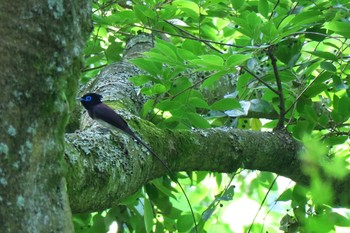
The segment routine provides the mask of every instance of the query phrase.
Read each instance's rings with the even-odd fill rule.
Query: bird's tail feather
[[[195,225],[195,232],[198,233],[197,225],[192,206],[187,195],[186,194],[184,189],[178,180],[176,176],[169,167],[154,151],[145,143],[138,137],[134,134],[130,135],[139,143],[145,147],[157,160],[159,160],[169,173],[169,174],[174,181],[178,184],[184,195],[190,208],[192,217]]]

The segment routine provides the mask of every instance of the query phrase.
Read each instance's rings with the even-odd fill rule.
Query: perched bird
[[[87,93],[79,99],[86,110],[87,110],[90,117],[95,120],[101,125],[105,127],[110,130],[118,130],[123,132],[127,134],[133,138],[142,145],[157,159],[161,162],[181,189],[189,205],[191,211],[195,226],[195,231],[198,232],[197,226],[192,207],[190,202],[182,186],[179,182],[176,177],[170,169],[162,159],[145,143],[134,133],[128,125],[126,121],[112,109],[101,101],[102,97],[101,95],[94,93]]]
[[[102,97],[101,95],[94,93],[88,93],[79,99],[86,110],[87,110],[90,117],[95,120],[101,125],[108,129],[113,130],[119,130],[127,134],[133,138],[138,142],[144,146],[153,154],[155,153],[138,137],[136,135],[130,128],[125,120],[112,109],[101,101]]]

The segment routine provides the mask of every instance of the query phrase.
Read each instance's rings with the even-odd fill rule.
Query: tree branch
[[[274,46],[272,46],[267,49],[267,53],[271,61],[272,66],[273,68],[277,86],[278,90],[278,94],[280,103],[279,105],[280,113],[279,112],[280,115],[278,123],[276,127],[276,130],[279,130],[284,128],[285,114],[286,114],[285,107],[285,103],[284,99],[282,83],[280,78],[277,66],[277,60],[273,54]]]
[[[276,132],[262,132],[224,128],[216,128],[201,130],[183,131],[172,131],[159,129],[145,121],[133,117],[129,123],[145,142],[168,164],[170,169],[175,172],[182,171],[207,171],[229,173],[235,172],[239,168],[272,172],[291,179],[300,184],[309,185],[309,178],[301,171],[301,162],[297,157],[303,145],[296,141],[288,134],[280,131]],[[107,131],[96,128],[94,124],[90,129],[78,133],[66,134],[66,149],[65,156],[68,166],[67,184],[71,208],[74,213],[90,212],[102,210],[112,207],[141,188],[146,183],[156,178],[167,174],[167,171],[161,163],[152,156],[141,146],[124,134],[113,135]],[[350,185],[350,175],[342,180],[332,180],[335,196],[335,202],[342,205],[350,205],[350,199],[348,192]]]
[[[300,163],[296,156],[302,145],[290,138],[287,134],[279,133],[248,131],[225,128],[218,128],[202,130],[184,131],[172,131],[158,129],[139,119],[133,117],[130,123],[140,135],[170,167],[174,171],[195,171],[199,170],[230,173],[241,167],[254,170],[269,171],[288,177],[298,182],[305,183],[308,179],[300,172]],[[69,195],[73,213],[102,210],[111,207],[141,188],[148,181],[168,173],[163,165],[156,160],[141,146],[125,135],[121,134],[116,137],[109,133],[98,130],[93,126],[92,128],[81,132],[66,135],[66,159],[70,175],[67,178]]]

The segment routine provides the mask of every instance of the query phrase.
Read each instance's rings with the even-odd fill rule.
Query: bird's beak
[[[76,98],[76,100],[83,101],[84,99],[80,97]]]

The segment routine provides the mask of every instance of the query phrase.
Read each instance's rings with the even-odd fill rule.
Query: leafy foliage
[[[323,174],[340,178],[349,173],[346,162],[349,158],[349,142],[350,93],[348,84],[350,77],[350,3],[344,0],[332,1],[293,1],[289,0],[273,1],[218,0],[210,1],[180,0],[169,1],[147,0],[133,2],[98,0],[93,2],[95,30],[85,48],[86,66],[81,80],[85,81],[93,77],[106,65],[121,60],[124,46],[127,39],[140,32],[154,34],[155,46],[141,58],[131,60],[146,73],[129,79],[137,86],[141,86],[141,92],[150,98],[141,112],[141,116],[152,120],[160,128],[178,129],[205,128],[224,126],[257,130],[284,126],[297,139],[309,146],[302,158],[305,165],[305,173],[311,177],[311,186],[307,188],[298,185],[285,189],[281,182],[274,183],[275,175],[268,173],[251,173],[245,171],[232,177],[226,175],[197,172],[191,174],[191,182],[197,189],[188,193],[197,213],[201,218],[199,229],[209,232],[229,232],[235,220],[223,221],[219,216],[227,211],[217,207],[233,199],[227,198],[231,182],[238,186],[234,192],[238,200],[244,196],[254,203],[262,203],[269,191],[273,205],[286,203],[283,211],[264,208],[265,218],[246,224],[243,231],[258,232],[267,231],[276,232],[278,228],[286,232],[331,232],[337,226],[346,227],[350,226],[349,215],[341,215],[332,208],[332,185],[323,180]],[[104,219],[113,214],[120,227],[138,232],[162,232],[166,229],[170,231],[187,232],[192,228],[185,201],[179,193],[174,194],[170,181],[163,178],[148,185],[134,197],[133,201],[126,202],[127,210],[121,211],[122,207],[107,210]],[[100,214],[76,217],[76,225],[84,226],[79,232],[86,232],[85,226],[90,224],[90,229],[104,221]],[[216,186],[211,192],[202,183],[215,180]],[[208,194],[213,192],[213,196],[222,193],[221,197],[209,198]],[[140,210],[142,196],[144,212]],[[216,223],[214,227],[205,222]],[[293,211],[287,212],[288,205]],[[267,224],[267,217],[272,224]]]

